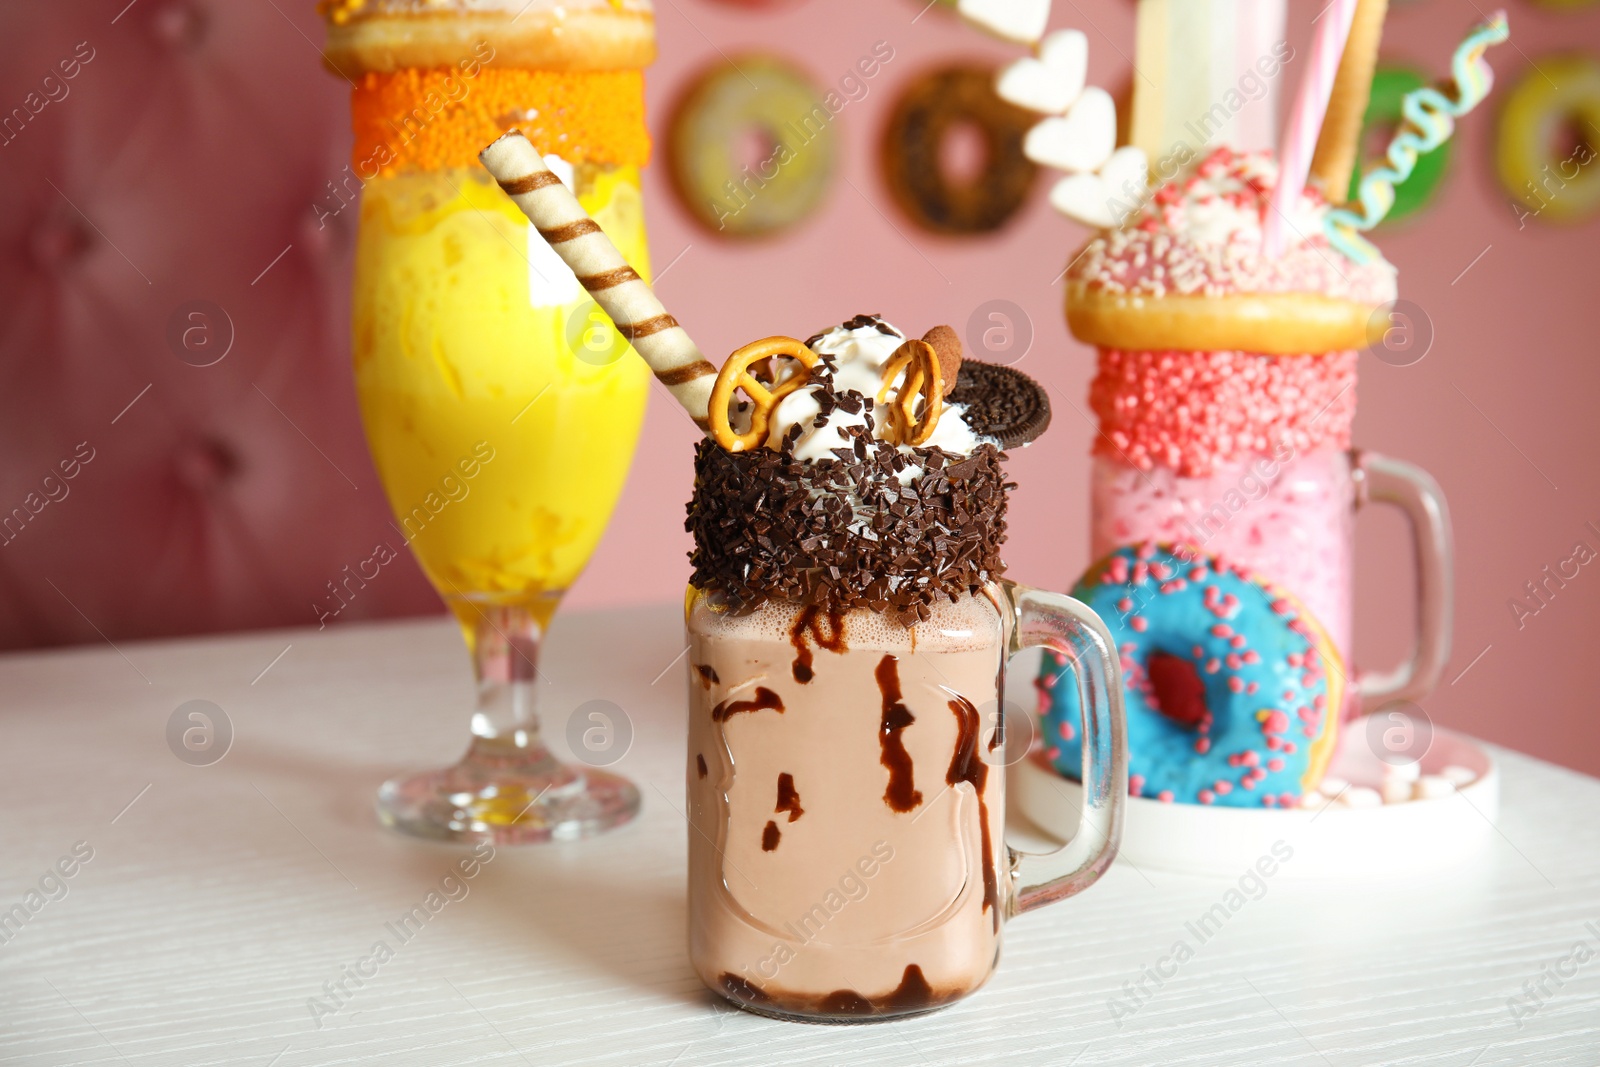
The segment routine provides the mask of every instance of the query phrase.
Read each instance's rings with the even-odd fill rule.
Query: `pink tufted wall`
[[[345,304],[353,211],[319,231],[312,208],[344,164],[346,91],[320,67],[310,0],[255,3],[179,0],[74,0],[1,9],[0,111],[10,111],[85,40],[95,56],[0,153],[0,436],[0,513],[19,505],[54,471],[53,501],[0,548],[0,646],[16,647],[315,622],[314,600],[389,533],[386,510],[362,442],[348,373]],[[1600,737],[1585,707],[1590,646],[1600,629],[1600,574],[1587,567],[1519,630],[1506,602],[1582,539],[1600,549],[1600,480],[1593,292],[1600,261],[1596,227],[1519,226],[1489,168],[1494,115],[1478,114],[1465,123],[1451,178],[1433,211],[1382,238],[1408,297],[1428,312],[1436,334],[1430,355],[1411,368],[1364,361],[1358,435],[1363,445],[1422,463],[1441,480],[1454,508],[1459,555],[1455,679],[1426,704],[1433,718],[1570,765],[1600,773]],[[650,109],[657,133],[684,78],[724,53],[773,48],[795,57],[821,82],[833,82],[882,39],[896,56],[840,116],[842,171],[817,217],[777,243],[730,246],[698,229],[675,203],[659,165],[646,184],[653,248],[664,300],[713,354],[770,331],[806,332],[856,311],[878,311],[911,327],[964,322],[977,305],[1000,296],[1026,308],[1036,334],[1024,367],[1053,387],[1055,429],[1011,464],[1018,482],[1009,559],[1017,578],[1065,588],[1087,562],[1087,420],[1080,414],[1092,357],[1066,335],[1054,279],[1085,233],[1049,211],[1042,182],[1026,209],[998,239],[967,242],[919,235],[888,202],[876,162],[877,134],[897,90],[913,72],[949,57],[1020,54],[909,0],[802,0],[765,14],[710,0],[660,3],[662,58],[650,76]],[[676,599],[686,572],[681,524],[691,430],[657,396],[617,519],[569,602],[576,607]],[[1401,606],[1409,576],[1398,520],[1376,513],[1361,524],[1357,655],[1377,663],[1398,655],[1411,621]],[[1515,1],[1510,13],[1516,46],[1494,54],[1503,85],[1530,72],[1529,59],[1578,47],[1600,54],[1600,7],[1562,13]],[[1458,0],[1413,0],[1393,6],[1386,54],[1435,71],[1476,11]],[[1058,4],[1053,25],[1081,24],[1091,36],[1091,81],[1120,91],[1130,78],[1133,4],[1123,0]],[[199,299],[220,306],[233,321],[233,348],[214,366],[196,368],[175,357],[166,335],[174,310]],[[438,609],[410,560],[386,568],[334,622]],[[58,477],[82,441],[94,456],[67,482]],[[1291,22],[1304,26],[1314,6],[1291,0]]]

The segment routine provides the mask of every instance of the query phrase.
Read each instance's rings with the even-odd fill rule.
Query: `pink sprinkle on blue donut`
[[[1108,626],[1120,655],[1126,698],[1130,793],[1169,802],[1241,807],[1292,806],[1313,782],[1307,781],[1338,726],[1329,693],[1339,693],[1342,665],[1328,663],[1316,640],[1322,629],[1295,603],[1243,569],[1189,549],[1149,544],[1124,546],[1089,569],[1072,594],[1098,613]],[[1064,658],[1046,654],[1037,685],[1044,736],[1054,742],[1047,754],[1058,771],[1076,780],[1081,774],[1080,694]]]

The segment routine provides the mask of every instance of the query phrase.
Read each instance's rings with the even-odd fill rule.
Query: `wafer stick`
[[[593,297],[662,383],[702,429],[709,429],[709,400],[717,371],[657,298],[650,286],[627,264],[623,256],[561,181],[547,168],[539,154],[523,134],[514,130],[498,139],[479,154],[481,162]]]
[[[1359,0],[1344,50],[1312,162],[1311,174],[1320,180],[1324,197],[1331,203],[1341,204],[1347,201],[1351,178],[1360,150],[1359,139],[1376,64],[1388,0]]]

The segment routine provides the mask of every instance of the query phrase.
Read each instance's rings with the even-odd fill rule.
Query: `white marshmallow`
[[[1385,804],[1395,804],[1407,802],[1412,799],[1412,783],[1388,778],[1383,783],[1381,789],[1382,799]]]
[[[1449,779],[1441,775],[1424,775],[1413,784],[1413,799],[1420,800],[1435,799],[1448,796],[1456,791],[1456,785]]]
[[[1127,215],[1141,207],[1148,194],[1148,160],[1144,150],[1136,146],[1125,146],[1115,150],[1100,170],[1100,176],[1106,185],[1111,205],[1110,209],[1119,225]]]
[[[1050,15],[1051,0],[959,0],[957,8],[959,14],[976,25],[1003,38],[1032,45],[1042,37]]]
[[[1344,779],[1331,776],[1324,776],[1318,790],[1331,797],[1337,797],[1350,787],[1350,783]]]
[[[1107,162],[1116,146],[1116,122],[1115,103],[1105,90],[1091,86],[1073,104],[1064,117],[1047,118],[1030,129],[1024,139],[1024,155],[1034,162],[1073,173],[1094,172]]]
[[[1383,805],[1383,796],[1376,790],[1362,786],[1352,786],[1344,794],[1345,803],[1352,808],[1375,808]]]
[[[1406,783],[1415,782],[1421,775],[1420,761],[1408,760],[1403,762],[1393,763],[1385,763],[1384,774],[1385,781],[1394,781]]]
[[[1050,203],[1059,212],[1076,221],[1097,229],[1108,229],[1118,222],[1113,208],[1111,190],[1099,175],[1085,173],[1068,175],[1056,183],[1050,194]]]
[[[1086,84],[1088,53],[1088,42],[1085,34],[1075,29],[1063,29],[1045,37],[1039,47],[1039,58],[1064,86],[1071,88],[1071,99],[1076,99],[1083,91]]]
[[[1082,91],[1081,81],[1076,87],[1066,82],[1040,60],[1026,57],[1014,61],[1003,68],[996,81],[996,93],[1003,99],[1020,107],[1049,115],[1063,115]]]
[[[1469,768],[1459,765],[1448,765],[1441,770],[1440,776],[1448,780],[1458,788],[1469,784],[1477,780],[1477,774]]]

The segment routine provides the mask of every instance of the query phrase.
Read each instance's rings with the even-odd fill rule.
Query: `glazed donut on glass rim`
[[[1279,355],[1330,352],[1364,348],[1379,339],[1390,323],[1383,309],[1397,298],[1396,272],[1385,260],[1359,265],[1330,246],[1321,226],[1329,206],[1313,187],[1295,205],[1285,254],[1273,260],[1262,254],[1262,224],[1277,178],[1275,162],[1265,153],[1239,153],[1223,146],[1204,158],[1190,173],[1163,186],[1119,228],[1106,231],[1091,240],[1067,270],[1066,317],[1074,337],[1102,348],[1159,351],[1234,351]]]
[[[484,42],[493,47],[496,66],[554,71],[643,69],[656,55],[652,0],[369,0],[319,0],[318,9],[327,22],[325,57],[333,71],[348,76],[369,72],[389,73],[406,68],[450,67]]]

